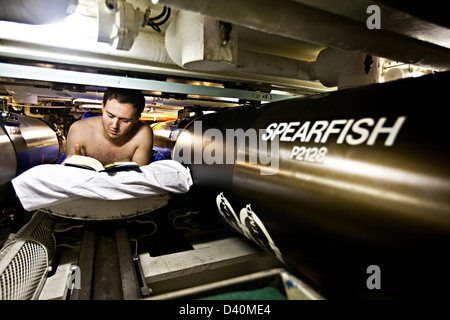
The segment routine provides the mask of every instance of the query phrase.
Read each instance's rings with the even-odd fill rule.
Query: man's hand
[[[75,154],[78,155],[82,155],[81,150],[81,146],[79,144],[75,144]]]
[[[81,151],[81,147],[80,144],[75,144],[74,148],[75,152],[75,155],[82,155]],[[66,155],[66,157],[62,163],[61,162],[62,166],[66,160],[72,156],[74,155]]]

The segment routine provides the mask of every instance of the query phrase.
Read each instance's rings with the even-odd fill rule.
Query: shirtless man
[[[153,131],[149,126],[139,121],[140,116],[145,106],[145,99],[141,92],[133,90],[125,89],[108,88],[104,94],[102,106],[102,117],[93,117],[77,121],[71,125],[67,138],[66,159],[74,154],[89,156],[97,159],[104,165],[114,162],[121,161],[133,161],[137,163],[141,166],[149,164],[152,159],[153,137]]]

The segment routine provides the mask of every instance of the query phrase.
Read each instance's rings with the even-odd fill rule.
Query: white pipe
[[[230,71],[245,72],[251,74],[260,74],[272,76],[305,80],[317,80],[314,70],[314,63],[277,56],[252,52],[243,50],[237,50],[237,31],[232,27],[227,44],[223,44],[221,40],[220,26],[218,20],[205,17],[199,14],[186,11],[179,11],[177,16],[168,28],[165,37],[165,44],[168,54],[177,65],[190,70],[213,71]]]
[[[320,82],[326,86],[331,87],[337,86],[340,89],[376,83],[380,82],[381,72],[380,59],[377,57],[369,57],[365,54],[361,53],[356,53],[328,48],[321,51],[318,56],[314,66]]]
[[[235,32],[231,35],[231,39],[226,45],[222,45],[221,40],[220,26],[218,21],[203,16],[199,14],[186,11],[180,11],[167,29],[165,36],[165,46],[169,55],[176,64],[186,69],[192,70],[211,71],[217,71],[230,70],[234,68],[236,63],[236,51],[237,41]]]
[[[315,62],[311,62],[287,58],[265,54],[251,52],[243,50],[238,50],[238,63],[235,70],[241,72],[262,74],[279,77],[283,77],[304,80],[314,80],[318,79],[315,69]]]

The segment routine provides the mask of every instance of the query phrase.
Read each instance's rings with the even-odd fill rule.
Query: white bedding
[[[192,179],[189,169],[174,160],[162,160],[140,167],[140,171],[136,171],[98,172],[90,170],[55,164],[45,164],[31,168],[12,180],[13,187],[25,210],[30,211],[81,198],[86,198],[108,200],[120,200],[140,198],[169,193],[187,193],[192,185]]]

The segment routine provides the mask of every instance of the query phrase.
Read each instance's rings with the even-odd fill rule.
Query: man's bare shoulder
[[[138,144],[152,144],[153,138],[153,131],[151,127],[145,123],[139,122],[138,125],[137,131],[135,137],[138,142]]]
[[[96,127],[100,125],[101,127],[101,117],[91,117],[93,118],[88,118],[84,119],[74,122],[71,126],[71,131],[73,127],[73,130],[81,131],[95,129]]]
[[[148,125],[142,122],[138,122],[137,124],[138,128],[137,133],[143,135],[149,136],[147,135],[152,135],[153,131],[151,127]]]

